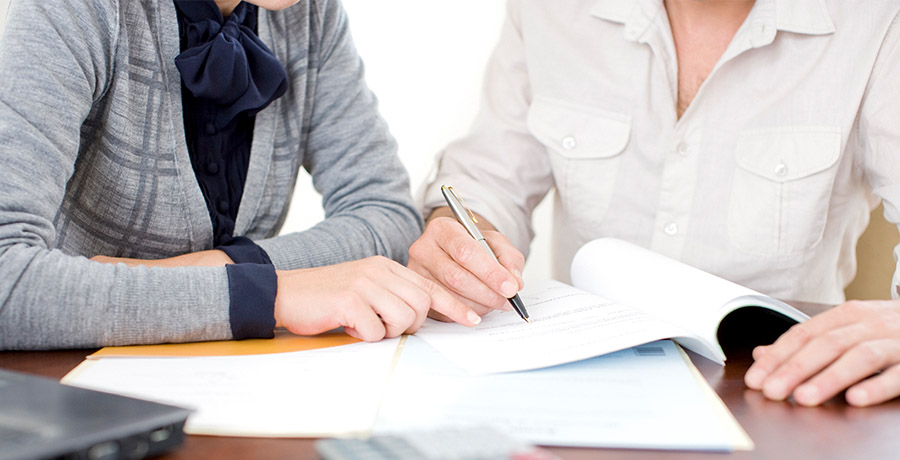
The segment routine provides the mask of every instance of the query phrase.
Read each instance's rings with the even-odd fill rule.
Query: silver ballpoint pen
[[[465,206],[462,200],[456,193],[451,186],[446,185],[442,185],[441,190],[445,199],[456,218],[473,238],[499,263],[498,259],[486,241],[483,235],[477,227],[477,219],[473,213]],[[510,303],[522,319],[530,323],[529,315],[519,295],[515,294],[514,296],[508,299]]]

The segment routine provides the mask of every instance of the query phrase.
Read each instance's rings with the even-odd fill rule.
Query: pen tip
[[[530,324],[531,322],[529,317],[525,317],[524,320],[528,323]]]

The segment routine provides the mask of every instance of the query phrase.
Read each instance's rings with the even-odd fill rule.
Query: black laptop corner
[[[53,380],[0,369],[0,460],[64,459],[93,460],[139,459],[159,455],[178,447],[184,440],[183,426],[190,410],[132,398],[64,385]]]

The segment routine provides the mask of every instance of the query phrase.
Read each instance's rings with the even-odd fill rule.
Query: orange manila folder
[[[228,356],[269,354],[301,351],[325,348],[356,343],[361,341],[341,332],[331,332],[309,337],[295,335],[284,329],[277,329],[273,339],[257,339],[170,344],[114,347],[105,347],[85,358],[92,360],[113,357],[185,357]]]
[[[332,332],[311,337],[296,336],[285,330],[276,330],[274,339],[232,341],[105,348],[90,356],[62,379],[63,383],[195,409],[183,429],[190,434],[272,437],[310,437],[358,435],[371,432],[384,389],[403,339],[388,339],[375,343],[364,343],[343,333]]]

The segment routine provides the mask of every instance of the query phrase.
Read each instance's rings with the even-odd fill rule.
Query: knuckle
[[[886,364],[887,358],[887,354],[885,350],[875,342],[868,341],[859,344],[855,347],[857,351],[859,362],[865,366],[866,368],[874,370],[883,368]]]
[[[453,256],[460,264],[464,265],[472,259],[473,255],[473,248],[468,244],[461,244],[463,243],[457,245],[453,250]]]
[[[424,238],[419,238],[410,246],[409,251],[410,259],[427,259],[427,251],[425,247]]]
[[[427,312],[430,308],[432,304],[432,298],[427,291],[418,290],[417,292],[413,294],[413,298],[411,300],[411,307],[418,313],[422,313]]]
[[[453,222],[447,217],[439,217],[430,221],[423,232],[424,239],[432,240],[445,241],[452,237],[452,228],[448,225]]]
[[[419,281],[420,286],[423,291],[424,295],[428,297],[430,303],[430,298],[441,291],[440,286],[434,281],[432,279],[420,276]]]
[[[366,292],[370,286],[369,276],[362,276],[352,279],[349,284],[351,291],[357,298],[361,299],[359,292]]]
[[[808,342],[813,337],[813,333],[805,323],[800,323],[793,326],[788,330],[789,338],[798,343],[802,344]]]
[[[464,270],[460,268],[455,268],[447,270],[445,277],[445,284],[450,288],[457,291],[463,288],[466,278],[466,274]]]
[[[844,330],[831,330],[824,334],[822,338],[826,346],[836,351],[841,352],[850,348],[853,344],[852,338]]]
[[[416,322],[417,316],[415,310],[411,308],[407,308],[402,311],[400,315],[400,322],[398,325],[401,329],[405,329]]]

